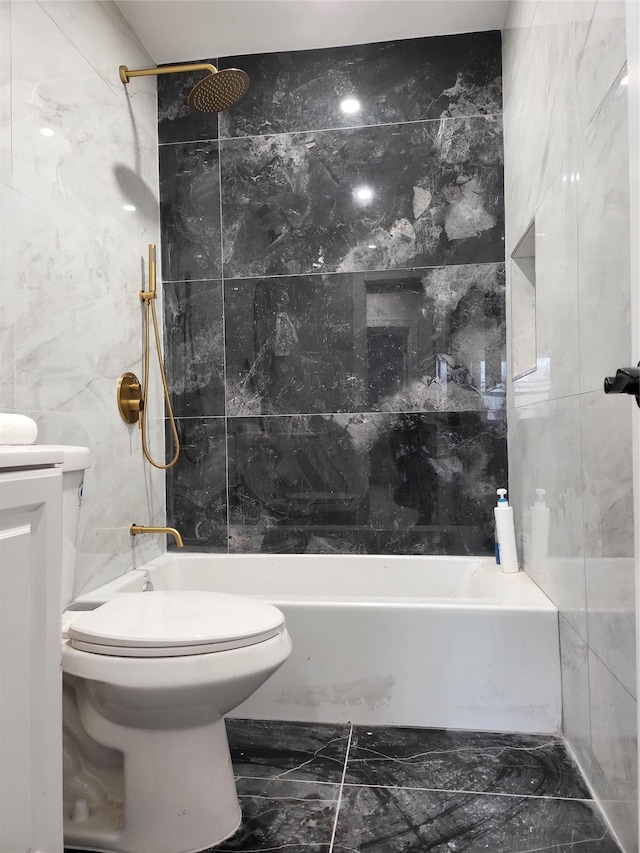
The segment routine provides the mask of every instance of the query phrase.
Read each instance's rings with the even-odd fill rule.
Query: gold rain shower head
[[[172,73],[181,73],[207,69],[211,73],[195,84],[188,97],[188,105],[195,110],[205,112],[216,112],[227,109],[242,97],[247,91],[249,84],[249,77],[244,71],[234,68],[219,70],[209,62],[192,64],[168,66],[134,70],[129,70],[124,64],[119,67],[120,80],[127,85],[132,77],[158,75]]]

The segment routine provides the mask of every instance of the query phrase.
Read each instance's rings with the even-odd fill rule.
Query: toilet
[[[76,543],[83,476],[91,461],[87,448],[63,447],[63,622],[62,645],[64,747],[64,839],[66,848],[121,853],[196,853],[213,847],[237,831],[241,818],[223,716],[244,701],[285,662],[292,648],[282,612],[266,602],[221,593],[185,591],[152,591],[120,594],[94,610],[74,610],[71,602]]]

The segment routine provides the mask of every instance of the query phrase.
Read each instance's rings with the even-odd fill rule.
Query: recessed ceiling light
[[[122,206],[125,211],[132,212],[136,210],[135,206],[131,204],[126,204]]]
[[[54,131],[50,128],[42,128],[40,131],[41,135],[42,135],[46,137],[51,137],[54,135]]]

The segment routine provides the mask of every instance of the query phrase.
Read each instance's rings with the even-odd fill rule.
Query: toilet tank
[[[63,452],[62,470],[63,474],[63,504],[62,509],[63,531],[61,603],[63,611],[71,602],[76,563],[77,545],[84,476],[85,470],[89,468],[91,463],[91,453],[88,448],[79,446],[69,446],[59,445],[59,449]]]

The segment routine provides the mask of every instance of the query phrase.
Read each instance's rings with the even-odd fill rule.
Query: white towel
[[[36,422],[30,418],[24,415],[8,413],[0,413],[0,445],[29,445],[34,443],[37,437],[38,429]]]

